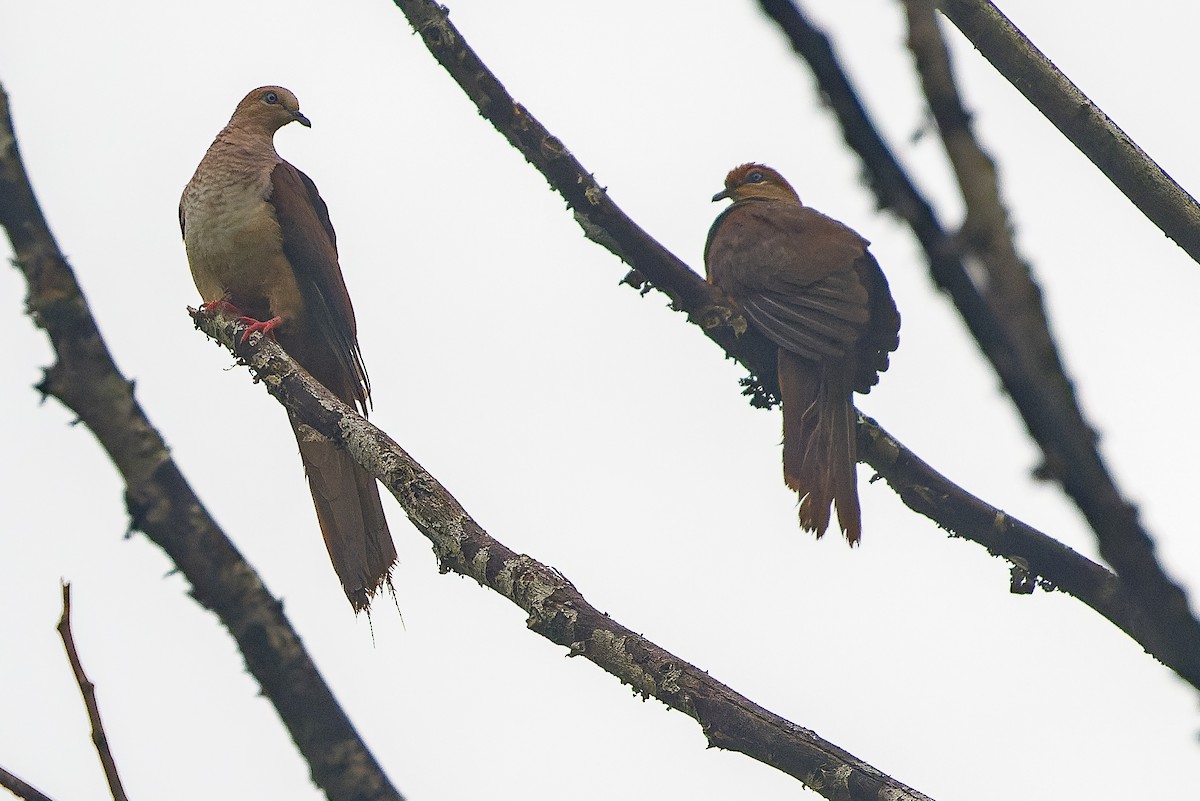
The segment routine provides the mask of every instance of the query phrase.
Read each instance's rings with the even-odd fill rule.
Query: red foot
[[[247,316],[242,316],[236,321],[247,325],[239,340],[239,344],[245,344],[250,335],[256,332],[260,332],[264,335],[268,335],[284,321],[278,315],[266,321],[260,321]]]
[[[198,311],[207,314],[212,314],[219,311],[224,311],[234,315],[243,316],[244,312],[230,301],[230,295],[226,294],[216,301],[201,304]]]

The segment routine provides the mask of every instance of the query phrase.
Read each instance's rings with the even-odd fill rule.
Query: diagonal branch
[[[1170,579],[1155,558],[1152,539],[1139,520],[1136,508],[1121,495],[1098,450],[1094,430],[1086,421],[1047,331],[1038,332],[1037,317],[1029,308],[1037,293],[1036,286],[1019,287],[1002,303],[982,294],[970,277],[958,252],[976,245],[968,238],[947,236],[930,207],[906,175],[870,121],[824,35],[805,18],[792,0],[759,0],[789,38],[795,50],[808,61],[841,124],[846,141],[862,158],[880,203],[894,210],[909,223],[928,256],[934,281],[950,294],[972,334],[1000,377],[1029,430],[1045,456],[1044,472],[1060,481],[1097,535],[1102,555],[1114,567],[1139,605],[1151,614],[1160,658],[1191,683],[1200,688],[1200,622],[1191,614],[1184,591]],[[1017,283],[1024,266],[1010,269],[1005,280]],[[1023,301],[1027,312],[1015,315]]]
[[[274,340],[254,334],[247,349],[237,345],[244,327],[228,316],[192,311],[196,326],[241,357],[273,396],[312,428],[339,444],[391,491],[415,527],[430,540],[441,569],[467,576],[507,598],[528,614],[528,628],[599,666],[644,696],[652,696],[699,722],[711,746],[739,752],[791,775],[827,798],[839,801],[874,801],[879,798],[915,801],[927,800],[927,796],[910,789],[837,746],[767,710],[593,607],[561,573],[494,540],[440,483],[386,434],[345,405],[298,366]]]
[[[991,553],[1013,562],[1013,593],[1031,593],[1036,585],[1064,591],[1080,600],[1107,619],[1144,647],[1149,653],[1177,671],[1165,658],[1171,651],[1160,644],[1152,621],[1137,604],[1122,581],[1113,573],[1052,538],[970,494],[936,471],[869,418],[862,417],[859,429],[859,452],[863,457],[913,511],[926,516],[948,531],[982,545]]]
[[[70,619],[71,601],[70,584],[65,582],[62,585],[62,612],[57,627],[69,660],[74,675],[83,697],[89,720],[92,727],[92,739],[101,763],[114,801],[128,801],[103,725],[93,682],[87,677],[75,645]]]
[[[1019,91],[1152,222],[1196,261],[1200,263],[1200,205],[1071,81],[992,3],[987,0],[939,0],[940,10],[999,72]]]
[[[966,216],[956,238],[977,257],[987,276],[980,289],[996,318],[1003,321],[1008,334],[1017,342],[1020,354],[1035,354],[1020,366],[1031,372],[1036,383],[1051,386],[1060,385],[1056,391],[1069,396],[1072,391],[1049,327],[1040,290],[1030,270],[1017,253],[1008,213],[1002,202],[995,163],[977,141],[971,127],[971,119],[960,98],[948,52],[937,23],[934,0],[903,0],[909,25],[908,42],[925,95],[965,202]]]
[[[761,368],[755,371],[764,384],[768,395],[775,383],[774,355],[776,347],[752,329],[740,337],[737,332],[745,330],[745,321],[731,307],[724,293],[698,278],[693,271],[621,211],[604,190],[564,145],[520,105],[476,55],[449,20],[447,10],[431,0],[394,0],[436,59],[463,88],[485,118],[537,169],[566,201],[585,235],[640,272],[631,282],[645,280],[668,295],[676,308],[685,309],[693,321],[702,325],[706,334],[729,354],[747,366],[753,363]]]
[[[58,361],[47,370],[40,389],[72,410],[95,435],[125,480],[127,505],[133,524],[164,550],[192,584],[194,599],[217,615],[236,640],[249,670],[277,711],[311,770],[313,780],[332,801],[401,801],[402,795],[392,786],[335,699],[276,600],[211,517],[169,455],[166,445],[134,398],[132,385],[117,369],[71,270],[52,236],[39,207],[18,152],[6,95],[0,86],[0,221],[12,244],[16,264],[28,281],[27,309],[34,322],[48,333]]]
[[[1028,265],[1018,255],[1010,220],[1003,203],[995,163],[978,142],[971,127],[971,116],[963,106],[955,80],[949,52],[943,39],[935,11],[936,0],[903,0],[909,27],[908,42],[927,102],[960,188],[966,210],[965,219],[956,237],[976,258],[987,279],[978,283],[982,294],[997,320],[1001,320],[1021,354],[1034,354],[1020,365],[1038,386],[1053,387],[1059,397],[1074,398],[1073,390],[1059,355],[1042,300],[1042,294]],[[1091,436],[1082,417],[1075,421],[1085,439]],[[1041,472],[1055,476],[1062,469],[1047,465]]]
[[[738,337],[733,328],[740,318],[725,298],[629,219],[558,139],[515,101],[451,25],[443,8],[427,0],[394,0],[430,51],[494,127],[547,179],[553,189],[567,200],[586,236],[612,251],[663,292],[732,357],[747,367],[768,391],[774,381],[774,347],[751,329]],[[1140,645],[1200,689],[1200,659],[1188,659],[1186,629],[1171,636],[1163,633],[1131,595],[1128,588],[1109,572],[1043,534],[1024,526],[1030,536],[1025,545],[998,535],[989,521],[1003,518],[1003,513],[988,506],[985,514],[968,513],[979,501],[939,476],[916,458],[897,458],[899,444],[870,423],[860,435],[860,456],[889,480],[910,506],[949,530],[977,542],[1084,601],[1138,641]],[[1007,346],[1001,330],[983,313],[984,305],[958,259],[950,254],[949,240],[933,213],[868,123],[846,129],[853,146],[873,151],[875,157],[867,159],[882,196],[909,219],[931,258],[935,274],[967,305],[977,305],[991,346],[1002,354]],[[828,86],[835,106],[850,102],[866,117],[842,74],[843,90]],[[944,499],[927,488],[937,486]],[[828,41],[816,34],[827,50]]]
[[[52,799],[10,772],[0,766],[0,786],[25,801],[54,801]]]

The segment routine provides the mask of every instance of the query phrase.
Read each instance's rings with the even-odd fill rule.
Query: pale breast
[[[281,230],[269,202],[271,173],[276,163],[219,147],[219,141],[211,148],[182,194],[181,207],[184,223],[184,242],[194,281],[203,300],[212,303],[228,294],[234,304],[246,307],[267,307],[260,311],[290,319],[301,313],[300,296],[293,271],[283,252]]]

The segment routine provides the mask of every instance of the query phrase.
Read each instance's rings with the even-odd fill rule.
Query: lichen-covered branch
[[[1003,514],[951,484],[915,457],[899,458],[897,453],[911,454],[871,422],[860,424],[860,457],[882,474],[914,510],[930,517],[941,526],[1010,560],[1033,581],[1038,577],[1080,599],[1138,641],[1145,649],[1200,689],[1200,668],[1178,658],[1179,646],[1164,643],[1144,612],[1114,575],[1049,537],[1013,520],[1014,529],[1027,533],[1027,539],[1000,537],[990,521]],[[528,111],[516,104],[448,20],[444,9],[426,0],[395,0],[436,58],[481,111],[570,204],[579,201],[578,188],[595,185],[594,179]],[[585,234],[616,253],[675,300],[678,307],[758,378],[754,388],[768,393],[775,380],[774,346],[749,330],[739,337],[732,327],[741,317],[695,273],[632,222],[602,192],[595,195],[604,214],[595,213],[584,227]],[[869,123],[846,129],[848,142],[877,154],[866,160],[882,195],[893,208],[902,209],[926,246],[935,272],[965,305],[986,308],[949,245],[950,238]],[[824,64],[833,105],[854,104],[865,121],[856,96],[832,61]],[[993,335],[987,340],[1002,355],[1008,347],[1002,331],[982,312],[974,318]],[[494,114],[496,108],[520,108],[520,115]],[[538,141],[554,141],[553,149],[534,146]],[[986,508],[985,514],[968,513],[972,508]],[[828,50],[828,41],[815,32],[821,44]],[[607,243],[622,241],[619,251]],[[844,87],[839,91],[836,78],[839,74]]]
[[[1152,222],[1196,261],[1200,263],[1200,204],[1181,187],[1037,48],[995,5],[987,0],[938,0],[940,10],[999,72],[1017,89]]]
[[[1122,495],[1099,452],[1093,427],[1085,419],[1070,381],[1065,376],[1048,333],[1033,311],[1035,285],[1021,285],[1018,266],[1006,274],[1012,289],[1003,296],[984,295],[969,276],[960,255],[977,246],[968,227],[961,236],[948,236],[871,122],[824,35],[805,18],[793,0],[760,0],[760,4],[789,38],[795,50],[808,62],[843,129],[844,138],[863,160],[871,185],[882,205],[892,209],[908,222],[927,255],[934,281],[950,295],[971,332],[996,371],[1044,456],[1041,474],[1059,481],[1097,535],[1103,557],[1112,565],[1153,625],[1157,656],[1188,681],[1200,689],[1200,622],[1191,614],[1184,591],[1169,578],[1155,558],[1152,539],[1139,520],[1136,508]],[[980,212],[981,189],[970,190]]]
[[[757,705],[706,673],[625,627],[592,606],[562,574],[527,555],[516,553],[490,536],[434,477],[386,434],[342,403],[297,365],[273,340],[253,334],[246,350],[235,345],[244,327],[222,313],[192,312],[198,327],[242,357],[268,391],[311,427],[342,446],[391,491],[415,527],[429,539],[442,570],[462,574],[499,593],[526,612],[529,629],[583,657],[631,686],[635,693],[658,700],[698,721],[711,745],[740,752],[791,775],[829,799],[840,801],[875,801],[880,798],[917,801],[928,797],[907,787],[835,745]]]
[[[132,385],[117,369],[70,268],[57,245],[40,210],[18,151],[6,94],[0,86],[0,221],[12,244],[16,264],[28,281],[27,311],[38,326],[48,333],[57,362],[47,370],[39,389],[61,401],[92,431],[123,477],[131,523],[164,550],[190,582],[197,602],[216,613],[236,640],[248,668],[274,706],[310,767],[313,779],[332,801],[401,801],[402,797],[392,786],[345,715],[285,616],[281,607],[205,509],[168,453],[167,447],[134,397]]]

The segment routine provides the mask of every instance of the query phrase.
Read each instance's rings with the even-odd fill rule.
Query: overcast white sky
[[[277,149],[316,181],[331,210],[377,401],[374,420],[419,458],[496,538],[563,571],[596,606],[764,705],[938,800],[1193,798],[1200,767],[1197,695],[1098,615],[1064,594],[1008,595],[1008,565],[912,514],[863,466],[864,544],[852,552],[834,536],[816,542],[796,529],[794,497],[780,481],[778,414],[751,409],[739,395],[740,370],[663,302],[617,285],[626,268],[581,235],[561,201],[477,113],[388,2],[0,3],[0,69],[35,190],[118,361],[201,497],[279,597],[338,697],[399,789],[410,799],[816,798],[788,777],[739,755],[707,750],[698,726],[525,630],[520,610],[464,578],[439,575],[427,543],[385,498],[401,560],[395,576],[403,621],[384,603],[373,622],[353,618],[328,563],[283,410],[192,327],[184,309],[196,300],[175,218],[179,193],[211,140],[248,89],[273,82],[294,89],[314,127],[282,130]],[[716,207],[708,201],[731,166],[756,159],[780,168],[808,202],[871,238],[903,316],[900,348],[882,382],[859,406],[942,472],[995,505],[1094,557],[1093,539],[1060,493],[1029,478],[1038,456],[947,301],[935,293],[908,232],[876,208],[806,72],[753,3],[449,1],[454,21],[511,92],[568,145],[630,215],[697,270]],[[0,763],[60,801],[104,794],[81,703],[55,631],[61,577],[74,583],[76,639],[98,694],[131,799],[319,798],[272,708],[258,696],[227,633],[194,603],[160,551],[127,527],[120,482],[90,435],[32,389],[52,354],[23,312],[24,285],[17,270],[0,270],[0,419],[7,521],[0,538]],[[1200,267],[1167,241],[950,28],[961,82],[985,146],[996,156],[1022,251],[1036,267],[1065,356],[1111,467],[1141,511],[1173,576],[1200,587],[1200,543],[1196,540],[1195,313]],[[1183,4],[1005,0],[1008,15],[1187,189],[1200,191],[1191,85],[1200,8]],[[960,210],[936,136],[912,139],[924,121],[895,0],[810,0],[805,6],[827,27],[882,129],[952,226]]]

